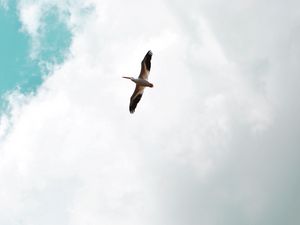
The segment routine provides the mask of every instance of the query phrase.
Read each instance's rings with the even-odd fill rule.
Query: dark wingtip
[[[142,96],[142,94],[139,94],[133,98],[131,98],[130,105],[129,104],[129,109],[130,113],[134,113],[137,105],[140,100]]]
[[[147,70],[150,71],[151,67],[151,59],[153,54],[151,50],[149,50],[145,56],[142,62],[142,64],[145,63]]]
[[[135,111],[136,104],[135,106],[131,104],[130,103],[129,110],[132,115]]]
[[[129,110],[132,115],[135,111],[135,108],[131,105],[130,104],[129,109]]]

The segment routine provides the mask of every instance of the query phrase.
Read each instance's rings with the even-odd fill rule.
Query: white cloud
[[[299,122],[296,117],[300,105],[291,99],[298,94],[299,80],[296,75],[299,70],[296,58],[299,54],[299,47],[296,38],[286,39],[297,34],[297,12],[292,10],[287,19],[282,16],[278,27],[264,25],[273,23],[274,15],[283,7],[285,11],[294,7],[296,3],[284,7],[277,1],[272,11],[263,11],[260,6],[265,7],[267,2],[249,1],[245,3],[217,1],[189,1],[189,5],[178,1],[130,1],[125,3],[119,0],[86,2],[76,1],[52,2],[63,10],[70,12],[69,28],[74,32],[69,58],[47,78],[35,96],[12,96],[12,126],[1,142],[0,183],[0,224],[131,224],[281,224],[285,221],[294,222],[300,220],[297,214],[300,201],[291,199],[298,194],[298,142]],[[154,52],[150,78],[156,87],[146,91],[134,115],[128,113],[129,98],[134,88],[132,83],[120,78],[124,75],[138,75],[141,58],[149,48]],[[40,6],[49,2],[24,1],[24,5],[20,4],[21,19],[29,34],[34,35],[39,26],[39,20]],[[0,130],[6,130],[7,123],[3,116]],[[88,9],[91,5],[95,8],[85,13],[81,8]],[[290,72],[286,78],[281,77],[285,71]],[[289,34],[281,34],[281,29]]]
[[[39,4],[35,4],[31,3],[33,4],[25,4],[20,6],[20,18],[23,24],[24,28],[31,36],[35,36],[38,34],[38,30],[40,25],[41,9]]]

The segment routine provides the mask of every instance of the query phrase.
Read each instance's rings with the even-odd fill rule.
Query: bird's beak
[[[123,76],[122,78],[128,79],[132,79],[129,77]]]

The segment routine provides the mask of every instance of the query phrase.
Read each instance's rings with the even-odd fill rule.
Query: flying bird
[[[150,72],[151,64],[152,52],[150,49],[146,54],[144,58],[141,63],[141,69],[140,74],[138,78],[130,77],[122,77],[128,79],[129,79],[135,83],[136,83],[136,86],[134,91],[130,99],[130,103],[129,108],[130,113],[134,113],[137,105],[141,99],[142,96],[144,91],[145,87],[149,87],[152,88],[153,86],[153,84],[149,82],[148,81],[148,77]]]

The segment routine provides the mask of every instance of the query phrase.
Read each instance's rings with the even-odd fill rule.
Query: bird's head
[[[152,88],[155,86],[151,83],[149,83],[149,87]]]

